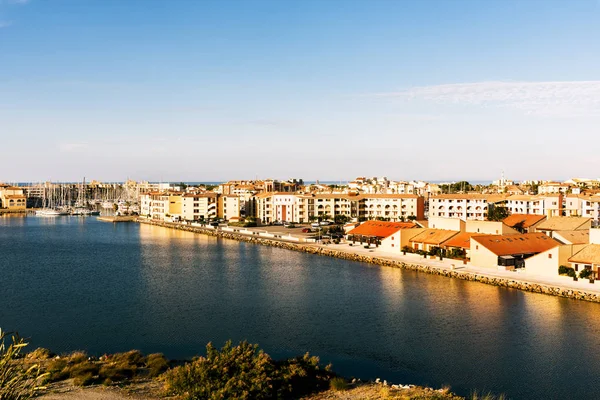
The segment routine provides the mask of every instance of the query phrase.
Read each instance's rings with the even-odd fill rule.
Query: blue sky
[[[513,179],[600,177],[600,159],[596,154],[600,140],[600,1],[459,1],[393,1],[293,0],[287,1],[85,0],[0,0],[0,181],[87,180],[217,180],[261,177],[345,180],[364,175],[404,179],[497,179],[502,171]]]

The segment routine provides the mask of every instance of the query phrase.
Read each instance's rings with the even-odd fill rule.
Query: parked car
[[[303,228],[302,231],[302,233],[308,233],[312,231],[310,228]]]
[[[311,227],[316,228],[320,227],[320,226],[319,222],[315,222],[311,224]]]
[[[279,226],[283,225],[283,222],[279,221],[276,221],[271,224],[275,226]]]
[[[326,226],[331,225],[331,222],[329,221],[321,221],[320,224],[322,226]]]
[[[290,222],[286,222],[282,225],[286,228],[292,228],[296,226],[292,223]]]

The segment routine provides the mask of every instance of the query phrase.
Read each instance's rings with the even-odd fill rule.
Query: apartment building
[[[503,195],[493,194],[443,194],[441,195],[433,196],[429,198],[429,217],[458,218],[465,220],[478,220],[482,221],[487,219],[489,204],[501,204],[505,202],[507,197]]]
[[[223,195],[218,197],[218,217],[227,220],[236,219],[241,217],[241,213],[242,205],[244,202],[243,197],[235,195]]]
[[[204,220],[207,221],[218,217],[218,194],[207,192],[208,193],[194,194],[185,194],[182,198],[182,219],[188,221],[200,221]]]
[[[148,217],[152,219],[161,220],[165,220],[168,218],[183,218],[183,210],[182,209],[184,194],[183,192],[149,192],[140,195],[140,215]]]
[[[550,218],[550,217],[561,216],[563,211],[563,194],[554,194],[552,195],[517,195],[511,196],[506,199],[506,206],[511,214],[527,214],[544,215]]]
[[[358,194],[347,193],[327,194],[321,193],[301,194],[276,192],[278,193],[264,193],[254,196],[256,203],[256,217],[264,223],[279,221],[288,221],[305,223],[317,218],[333,219],[337,216],[343,215],[349,218],[384,219],[391,221],[398,221],[412,217],[419,219],[424,219],[424,200],[421,196],[411,195]]]

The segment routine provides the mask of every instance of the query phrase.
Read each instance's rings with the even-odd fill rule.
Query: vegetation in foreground
[[[341,398],[348,399],[400,399],[407,400],[464,399],[451,393],[449,388],[437,390],[419,387],[355,382],[351,383],[331,371],[331,366],[321,366],[318,357],[306,355],[281,361],[274,360],[255,345],[243,342],[235,346],[229,341],[219,350],[209,343],[206,349],[206,355],[179,365],[170,362],[161,354],[152,354],[145,356],[136,350],[94,358],[81,351],[61,356],[55,355],[45,349],[38,349],[24,356],[21,351],[27,344],[16,335],[11,335],[12,344],[5,345],[4,340],[8,336],[0,331],[0,400],[24,400],[35,396],[45,389],[41,383],[47,384],[50,391],[55,382],[67,381],[76,386],[100,385],[117,386],[127,385],[131,387],[159,381],[165,390],[156,396],[168,395],[183,400],[208,399],[301,399],[312,400]],[[470,398],[474,400],[500,400],[504,398],[474,393]]]

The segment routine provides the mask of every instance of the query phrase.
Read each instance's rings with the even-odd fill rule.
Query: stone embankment
[[[600,303],[600,294],[548,285],[509,279],[488,276],[484,274],[458,270],[452,270],[414,263],[410,263],[373,256],[369,256],[305,243],[294,243],[278,240],[251,236],[217,230],[202,228],[201,227],[138,219],[138,222],[153,225],[204,234],[211,236],[235,240],[296,251],[379,265],[398,268],[465,280],[514,289],[574,299]]]

